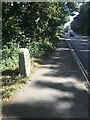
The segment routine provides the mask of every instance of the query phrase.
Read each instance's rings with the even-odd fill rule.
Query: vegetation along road
[[[16,118],[16,120],[19,118],[79,118],[88,118],[88,98],[85,78],[81,74],[73,60],[67,43],[63,37],[65,33],[65,29],[64,27],[65,23],[69,21],[69,17],[75,16],[77,11],[78,14],[73,20],[69,27],[67,32],[74,31],[74,33],[83,36],[85,35],[90,36],[90,32],[86,32],[90,30],[90,15],[88,18],[88,13],[90,13],[90,2],[85,2],[81,3],[75,2],[2,2],[2,45],[3,45],[0,49],[0,55],[2,52],[2,62],[0,62],[0,70],[2,73],[0,82],[2,82],[1,90],[2,94],[2,104],[3,118]],[[90,69],[88,66],[88,55],[90,54],[88,48],[90,48],[89,40],[86,38],[82,38],[78,36],[76,37],[68,37],[68,41],[76,52],[82,63],[86,71],[89,73]],[[20,48],[28,48],[30,55],[30,60],[27,61],[31,64],[31,73],[29,77],[25,77],[20,74],[20,69],[19,63],[20,62],[19,56]]]

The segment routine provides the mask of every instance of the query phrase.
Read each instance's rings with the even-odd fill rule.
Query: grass
[[[19,73],[19,72],[18,68],[14,69],[9,70],[11,69],[4,71],[3,70],[2,81],[1,91],[2,93],[2,100],[3,104],[7,103],[7,100],[8,102],[10,98],[15,92],[16,91],[22,88],[23,85],[27,83],[28,80],[30,80],[30,78],[21,76]],[[40,64],[35,63],[32,58],[31,63],[31,72],[34,72],[35,70],[39,65]]]
[[[22,86],[22,84],[25,84],[27,79],[29,78],[22,78],[24,77],[17,75],[19,76],[4,76],[2,79],[2,85],[1,89],[2,93],[2,101],[4,102],[8,101],[10,97],[11,97],[14,92]]]

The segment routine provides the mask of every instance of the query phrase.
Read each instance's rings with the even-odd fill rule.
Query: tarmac
[[[38,68],[37,68],[35,72],[31,74],[30,79],[30,81],[19,91],[17,93],[11,103],[7,105],[6,110],[5,109],[2,113],[3,117],[3,120],[11,119],[12,120],[20,120],[23,118],[88,118],[88,95],[86,85],[85,87],[86,81],[79,69],[78,69],[76,64],[74,61],[71,53],[67,43],[63,38],[61,41],[60,39],[60,43],[56,49],[53,54],[51,54],[43,64]]]

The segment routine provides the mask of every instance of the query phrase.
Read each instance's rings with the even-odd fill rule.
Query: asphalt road
[[[86,36],[81,36],[69,37],[69,35],[66,35],[66,37],[68,41],[76,53],[82,64],[87,74],[90,76],[90,39]]]

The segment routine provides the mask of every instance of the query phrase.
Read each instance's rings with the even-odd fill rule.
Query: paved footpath
[[[65,40],[61,40],[59,45],[53,54],[48,60],[48,61],[35,71],[36,72],[31,75],[31,81],[27,83],[23,89],[16,94],[15,98],[7,107],[6,111],[3,112],[3,120],[8,120],[5,118],[12,118],[11,120],[14,118],[16,118],[14,120],[21,120],[20,118],[88,118],[88,98],[87,91],[85,85],[85,80],[78,69],[77,68],[73,60],[72,56],[70,52],[67,43],[66,44]]]

